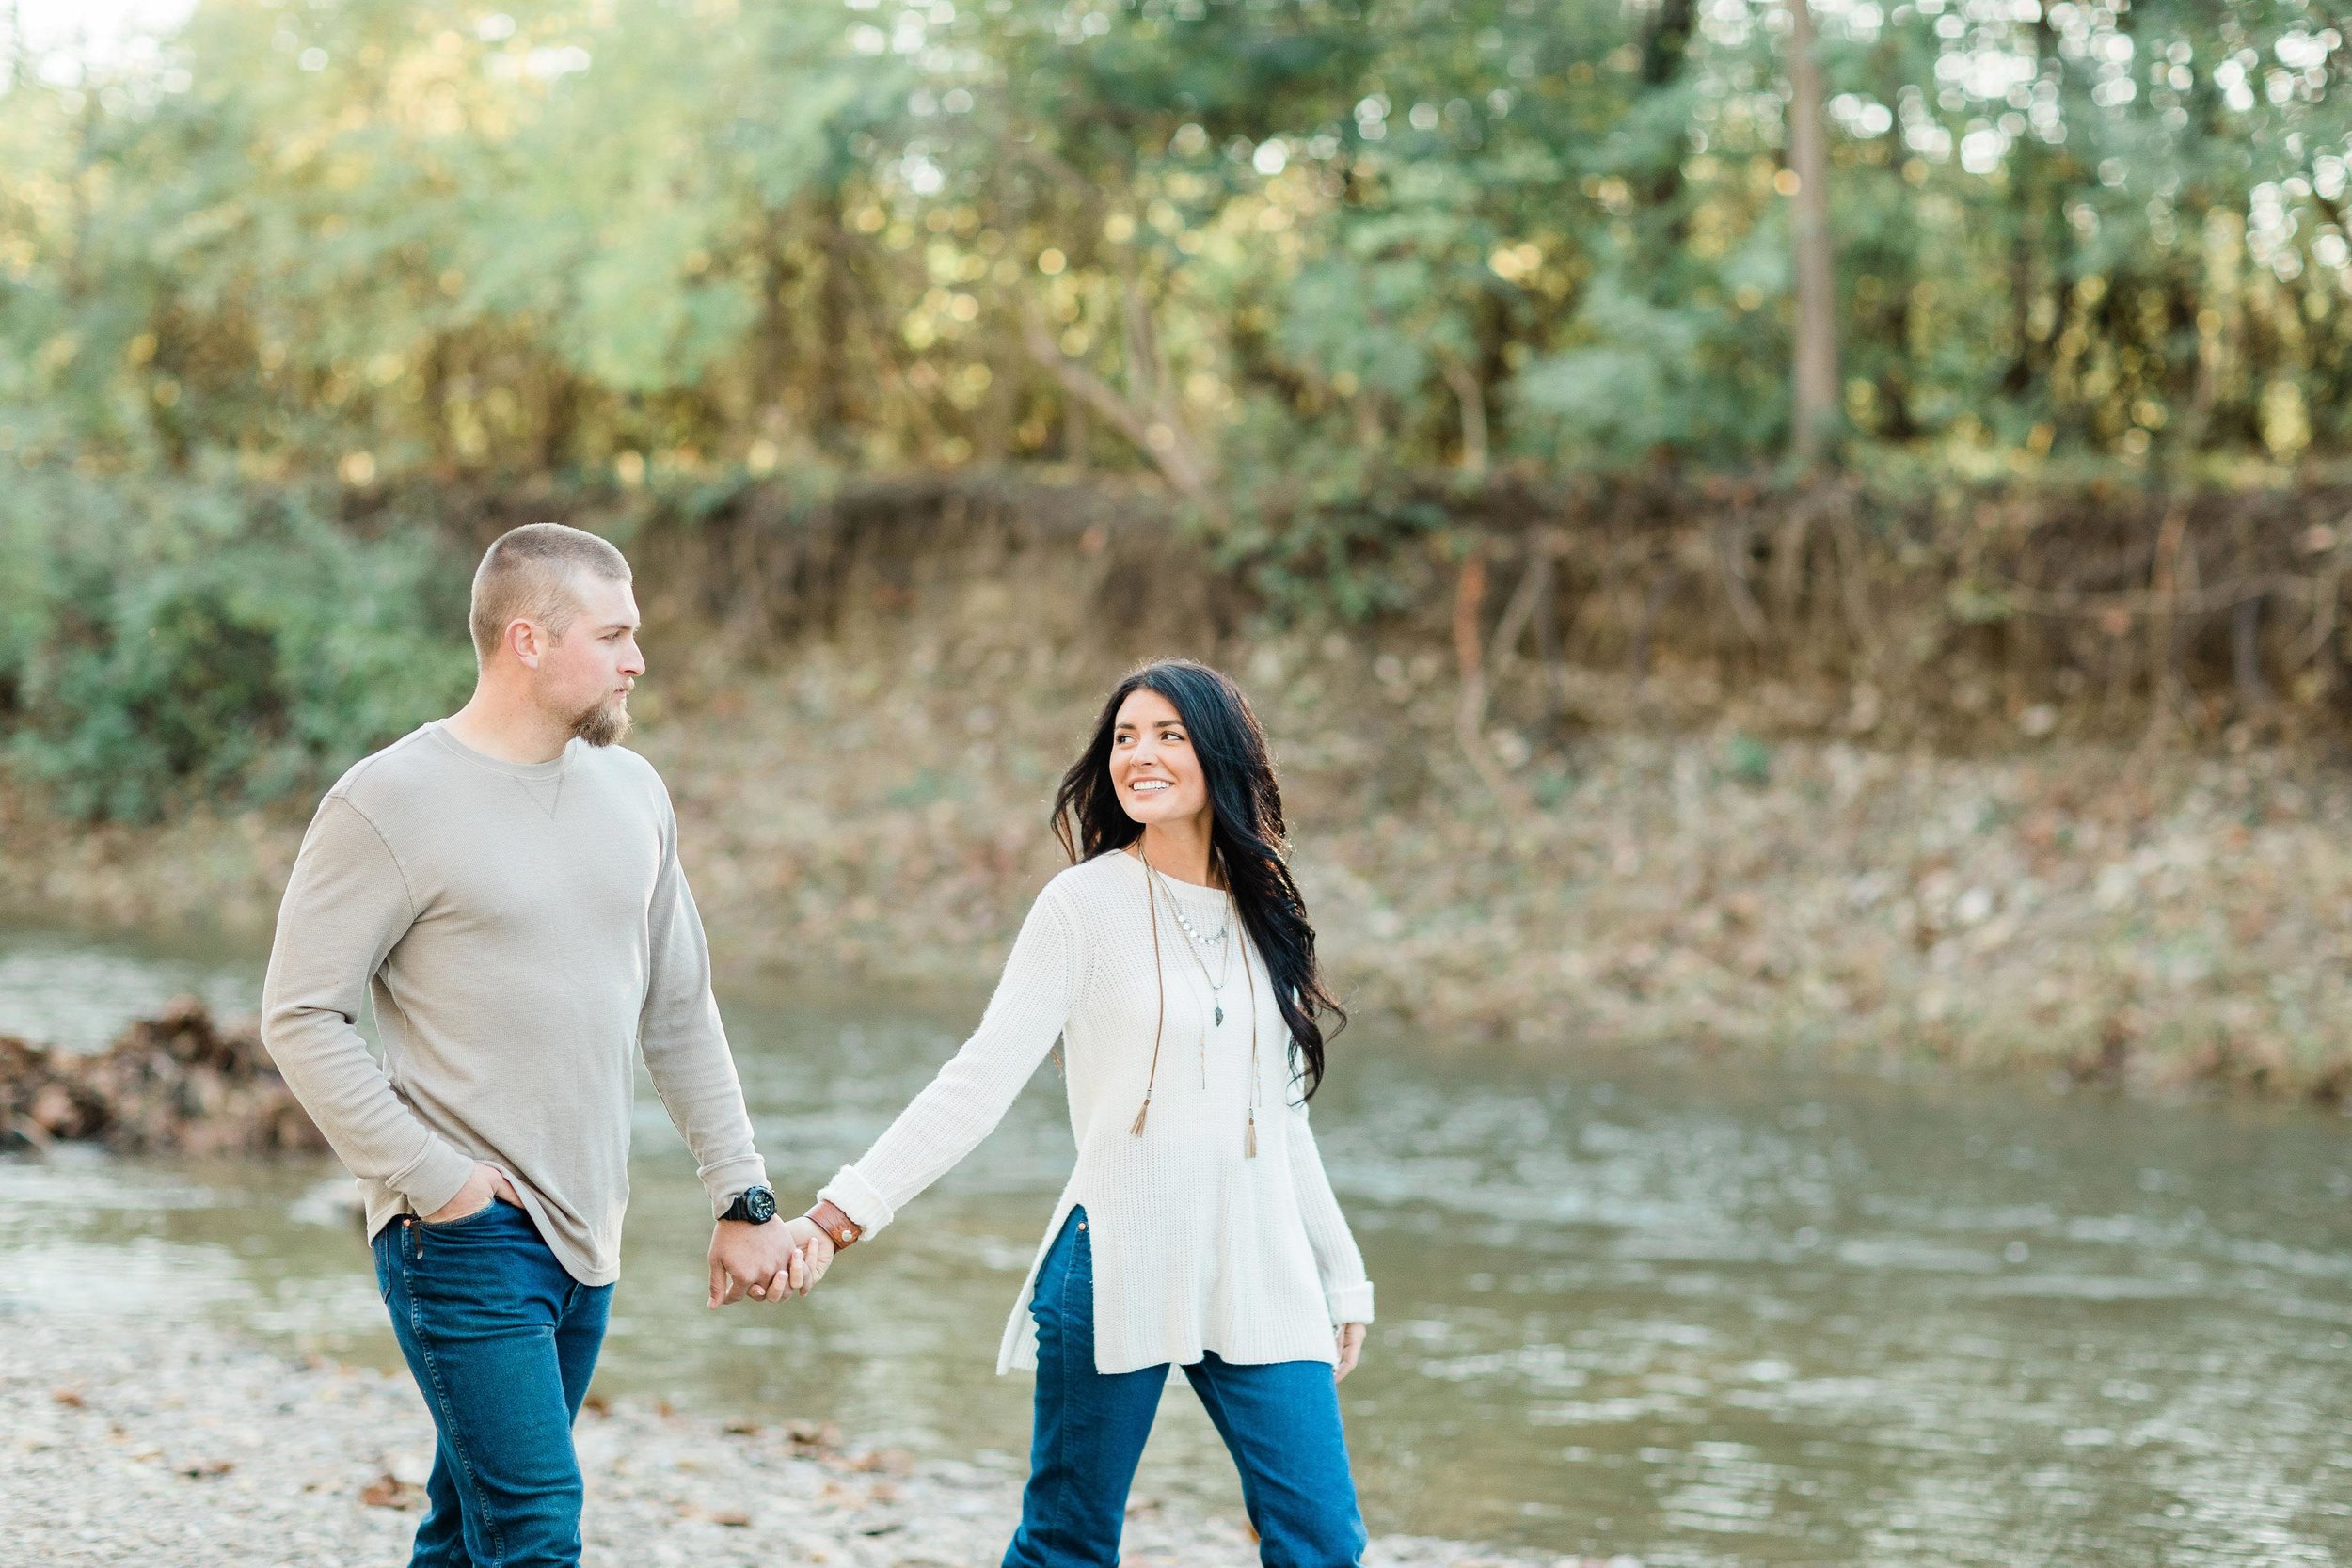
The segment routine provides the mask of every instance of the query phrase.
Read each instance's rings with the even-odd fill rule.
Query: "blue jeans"
[[[606,1327],[612,1287],[581,1286],[564,1270],[522,1210],[495,1200],[475,1214],[434,1227],[407,1217],[388,1225],[372,1243],[377,1275],[397,1340],[436,1422],[437,1444],[426,1488],[428,1510],[415,1536],[410,1568],[570,1568],[580,1562],[582,1484],[570,1430],[588,1387]]]
[[[1006,1568],[1116,1568],[1126,1500],[1167,1379],[1167,1365],[1105,1376],[1095,1370],[1091,1260],[1085,1210],[1074,1210],[1040,1269],[1031,1306],[1040,1332],[1031,1474],[1025,1490],[1023,1518],[1002,1560]],[[1367,1543],[1346,1453],[1332,1366],[1318,1360],[1239,1365],[1212,1354],[1184,1370],[1238,1465],[1248,1519],[1261,1537],[1260,1557],[1266,1568],[1355,1568]]]

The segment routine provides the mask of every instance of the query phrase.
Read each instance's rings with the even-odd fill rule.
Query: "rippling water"
[[[1316,1126],[1379,1287],[1380,1320],[1344,1402],[1372,1527],[1637,1559],[1647,1564],[2322,1564],[2352,1560],[2352,1133],[2344,1118],[2278,1108],[2127,1104],[2019,1088],[1571,1051],[1549,1062],[1472,1055],[1361,1028],[1346,1035]],[[629,1247],[601,1386],[712,1410],[833,1418],[855,1436],[933,1451],[1023,1450],[1028,1382],[991,1375],[996,1336],[1072,1154],[1050,1069],[985,1147],[804,1303],[707,1313],[699,1304],[706,1222],[687,1159],[649,1093],[642,1098]],[[327,1166],[193,1165],[76,1156],[0,1164],[0,1307],[28,1301],[151,1329],[199,1316],[352,1359],[392,1361],[364,1254]],[[860,1148],[957,1042],[958,1021],[745,993],[725,1009],[778,1187],[796,1199]],[[191,957],[41,934],[0,937],[0,1029],[89,1044],[177,990],[249,1007],[258,974],[250,957]],[[1238,1495],[1208,1422],[1177,1379],[1137,1486],[1139,1497],[1237,1512]]]

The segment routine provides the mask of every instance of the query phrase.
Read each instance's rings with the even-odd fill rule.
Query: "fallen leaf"
[[[841,1441],[841,1433],[836,1426],[829,1422],[820,1424],[804,1419],[794,1419],[787,1424],[787,1431],[791,1441],[798,1447],[829,1449],[837,1448]]]
[[[423,1495],[422,1488],[401,1481],[387,1473],[362,1489],[360,1496],[363,1504],[370,1507],[405,1511],[414,1507]]]

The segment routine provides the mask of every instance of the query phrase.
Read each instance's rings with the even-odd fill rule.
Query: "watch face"
[[[755,1186],[747,1190],[742,1196],[745,1213],[751,1224],[764,1224],[773,1218],[776,1212],[775,1198],[771,1191],[764,1187]]]

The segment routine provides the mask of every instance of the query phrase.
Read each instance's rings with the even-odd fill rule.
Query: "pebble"
[[[142,1562],[183,1568],[373,1568],[405,1560],[433,1446],[432,1425],[406,1377],[288,1358],[212,1326],[180,1326],[136,1339],[64,1314],[20,1310],[0,1318],[0,1517],[8,1521],[8,1560],[56,1568],[114,1568]],[[899,1450],[846,1447],[830,1428],[794,1420],[725,1422],[623,1401],[594,1402],[576,1430],[586,1484],[585,1562],[702,1568],[771,1568],[782,1561],[825,1568],[985,1568],[997,1562],[1018,1515],[1021,1475],[1009,1464],[914,1460]],[[1244,1568],[1257,1557],[1242,1521],[1199,1516],[1141,1497],[1131,1506],[1121,1562],[1128,1568]],[[1373,1542],[1366,1568],[1576,1568],[1581,1559],[1525,1557],[1454,1542],[1388,1535]]]

